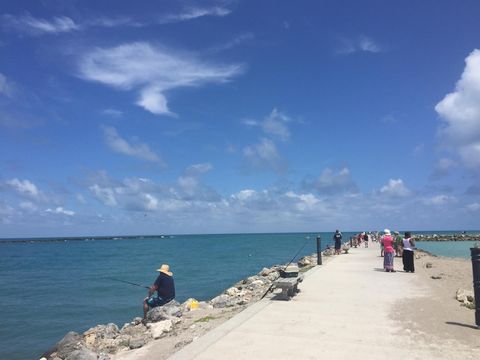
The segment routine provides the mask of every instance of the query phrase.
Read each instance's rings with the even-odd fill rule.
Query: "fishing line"
[[[114,278],[108,278],[106,279],[113,280],[119,282],[120,282],[144,288],[151,289],[149,288],[151,287],[147,286],[140,284],[135,283],[123,280]]]
[[[307,238],[305,242],[302,246],[288,263],[285,267],[284,270],[290,265],[297,256],[303,249],[309,241],[310,239],[311,238]],[[281,276],[279,275],[272,283],[270,287],[267,290],[262,296],[260,299],[261,300],[266,296],[269,291],[270,293],[270,291],[274,285],[276,280]]]

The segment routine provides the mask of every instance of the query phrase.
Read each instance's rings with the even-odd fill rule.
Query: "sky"
[[[480,1],[298,0],[125,1],[19,0],[0,4],[0,237],[25,237],[213,233],[351,231],[390,229],[407,230],[480,230],[480,35],[478,19]]]

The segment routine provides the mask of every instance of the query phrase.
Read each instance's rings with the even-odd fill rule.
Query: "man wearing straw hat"
[[[159,269],[157,269],[159,275],[152,286],[148,289],[148,296],[144,300],[143,304],[144,316],[145,320],[147,313],[150,308],[161,306],[169,302],[175,298],[175,289],[173,277],[173,273],[169,271],[169,265],[163,263]],[[157,297],[152,296],[156,290],[157,292]]]

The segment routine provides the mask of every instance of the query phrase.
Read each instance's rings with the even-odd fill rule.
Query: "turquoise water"
[[[316,234],[293,234],[199,235],[101,241],[82,241],[15,243],[0,243],[0,307],[2,314],[0,325],[0,359],[35,359],[70,331],[82,332],[97,324],[113,322],[120,326],[134,317],[142,315],[142,302],[147,290],[107,279],[116,278],[136,283],[150,285],[158,274],[154,271],[163,263],[168,263],[175,276],[177,300],[181,303],[190,297],[205,301],[217,295],[234,283],[260,271],[264,267],[287,263],[304,246],[297,258],[316,251]],[[323,233],[322,239],[331,239],[332,233]],[[345,239],[351,235],[344,232]]]
[[[417,248],[425,250],[433,254],[441,256],[453,257],[464,258],[470,258],[470,248],[474,247],[475,243],[474,241],[446,241],[444,242],[416,242]]]
[[[142,316],[141,304],[147,290],[108,279],[115,278],[150,286],[157,274],[155,270],[163,263],[168,263],[174,273],[178,301],[182,302],[191,297],[201,300],[211,299],[236,282],[258,272],[264,267],[287,263],[305,245],[296,258],[316,252],[316,235],[322,235],[322,248],[331,242],[332,233],[292,233],[286,234],[184,235],[180,236],[122,239],[103,241],[88,239],[81,241],[0,243],[0,307],[2,314],[0,325],[0,359],[35,359],[70,331],[82,332],[97,324],[113,322],[121,326],[136,316]],[[417,245],[438,255],[468,257],[470,242],[428,243],[424,242]],[[354,233],[344,233],[344,241]]]

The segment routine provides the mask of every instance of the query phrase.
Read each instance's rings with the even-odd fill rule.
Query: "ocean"
[[[137,316],[142,316],[142,302],[147,290],[113,280],[118,279],[149,286],[157,276],[156,270],[163,263],[168,263],[175,279],[177,301],[182,302],[191,297],[201,300],[209,300],[236,282],[258,272],[264,267],[288,263],[298,251],[295,261],[302,256],[316,252],[316,236],[322,236],[322,248],[331,243],[332,233],[284,233],[280,234],[176,235],[171,236],[114,238],[106,240],[92,238],[56,239],[49,241],[37,241],[33,239],[0,243],[0,307],[2,314],[0,325],[0,359],[37,359],[69,331],[83,332],[97,324],[116,323],[119,327]],[[466,242],[446,243],[425,243],[417,245],[438,255],[468,257],[470,244]],[[353,233],[344,233],[344,240],[348,240]]]

